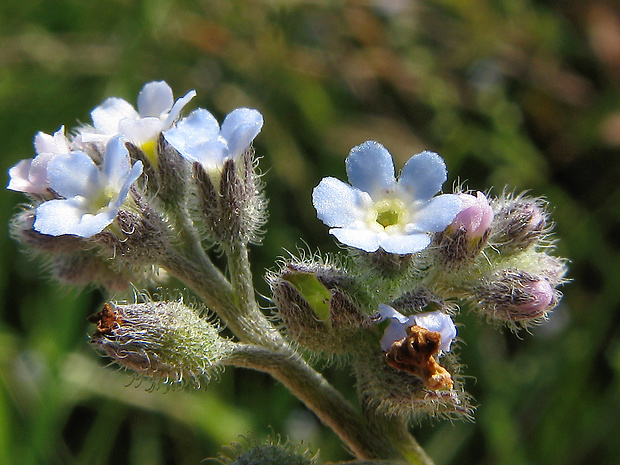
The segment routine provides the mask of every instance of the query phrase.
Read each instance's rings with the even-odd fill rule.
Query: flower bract
[[[47,172],[50,188],[62,198],[50,200],[36,207],[34,229],[43,234],[55,236],[64,235],[73,235],[83,237],[90,237],[100,232],[114,220],[119,209],[125,201],[130,187],[142,173],[142,163],[138,160],[132,167],[128,152],[121,137],[115,137],[108,143],[103,159],[103,164],[99,167],[89,155],[81,151],[75,151],[65,154],[59,154],[48,163]]]
[[[433,152],[425,151],[413,156],[405,165],[398,179],[396,179],[392,156],[380,143],[369,141],[352,149],[346,160],[346,170],[351,186],[333,177],[324,178],[313,192],[313,202],[318,218],[331,228],[330,232],[343,244],[369,252],[374,252],[381,248],[387,252],[401,255],[419,252],[431,243],[430,234],[444,230],[453,220],[462,207],[457,194],[447,194],[436,196],[447,178],[445,163],[439,155]]]

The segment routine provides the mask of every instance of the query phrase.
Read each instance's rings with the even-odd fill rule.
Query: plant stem
[[[392,444],[389,437],[381,432],[368,427],[350,403],[319,374],[298,356],[294,355],[287,351],[276,352],[262,347],[240,344],[231,357],[229,363],[238,367],[251,368],[269,373],[284,384],[287,388],[318,416],[323,423],[332,429],[353,452],[357,458],[366,459],[398,459],[403,460],[403,456]]]
[[[248,253],[248,248],[245,243],[240,242],[225,246],[225,252],[228,259],[228,265],[231,283],[235,293],[238,310],[237,318],[246,319],[254,325],[255,329],[249,341],[262,346],[269,347],[279,350],[288,345],[274,326],[267,319],[260,309],[255,298],[255,291]]]

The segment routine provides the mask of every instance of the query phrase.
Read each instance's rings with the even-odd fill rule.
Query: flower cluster
[[[230,170],[224,188],[230,195],[222,202],[222,209],[237,212],[224,229],[219,218],[190,218],[226,234],[248,240],[260,224],[264,208],[250,147],[262,126],[262,115],[256,110],[245,108],[235,110],[225,118],[221,128],[214,117],[206,110],[198,109],[185,118],[181,118],[181,112],[196,94],[193,90],[175,101],[167,82],[147,82],[138,95],[137,108],[122,98],[109,98],[91,111],[92,124],[79,127],[68,135],[63,125],[52,135],[40,132],[34,138],[35,157],[18,163],[9,170],[8,189],[24,193],[29,197],[30,206],[13,220],[13,234],[20,241],[48,256],[53,263],[50,268],[55,277],[76,284],[100,281],[118,287],[119,281],[109,275],[125,276],[127,267],[137,270],[141,266],[153,267],[167,253],[181,231],[178,225],[184,212],[197,210],[190,205],[204,190],[204,182],[190,176],[192,165],[209,173],[210,180],[217,184],[226,167]],[[68,273],[78,265],[82,273]]]
[[[145,159],[156,167],[158,163],[157,142],[161,135],[189,162],[200,162],[208,171],[221,170],[226,159],[237,159],[246,151],[262,127],[262,116],[258,111],[245,108],[235,110],[225,118],[221,130],[215,118],[206,110],[199,109],[178,122],[182,110],[196,94],[194,90],[175,101],[170,87],[164,81],[147,83],[138,95],[137,110],[126,100],[119,98],[108,98],[91,112],[92,124],[78,128],[74,136],[66,137],[64,125],[53,136],[39,131],[34,140],[36,155],[33,159],[23,160],[9,170],[10,181],[6,188],[28,194],[35,205],[34,230],[42,234],[54,236],[71,235],[88,238],[100,233],[113,222],[120,209],[127,204],[130,187],[134,185],[143,172],[144,164],[142,160],[132,160],[128,147],[134,146],[146,155]]]
[[[503,194],[496,198],[487,193],[457,189],[452,193],[440,193],[448,177],[445,161],[436,153],[427,150],[412,156],[397,176],[391,154],[378,142],[368,141],[352,149],[345,161],[349,184],[332,177],[324,178],[313,191],[312,200],[318,216],[347,252],[333,260],[313,256],[282,260],[280,269],[266,273],[276,314],[268,319],[256,301],[248,253],[249,244],[259,242],[267,208],[252,144],[263,127],[263,116],[255,109],[239,108],[226,115],[221,125],[211,113],[199,107],[183,119],[181,113],[196,94],[193,90],[176,100],[166,82],[150,82],[138,94],[137,109],[122,98],[109,98],[91,112],[92,123],[67,134],[63,125],[52,135],[39,132],[34,141],[36,156],[10,168],[8,189],[25,193],[31,203],[12,220],[12,232],[20,242],[46,256],[54,278],[77,285],[95,283],[116,292],[163,269],[186,284],[228,328],[237,340],[220,337],[218,322],[205,319],[193,307],[171,300],[108,304],[89,320],[98,326],[90,342],[122,366],[157,383],[199,386],[223,365],[254,368],[274,375],[303,399],[364,458],[377,458],[373,436],[394,429],[382,423],[396,417],[397,422],[425,414],[453,417],[471,416],[472,410],[461,373],[455,320],[461,309],[470,309],[489,321],[516,330],[543,322],[560,301],[566,261],[551,255],[549,216],[544,201],[523,195]],[[297,352],[352,365],[363,411],[374,413],[354,424],[358,414]],[[376,441],[380,450],[392,439],[383,437]],[[225,271],[215,264],[225,259]]]

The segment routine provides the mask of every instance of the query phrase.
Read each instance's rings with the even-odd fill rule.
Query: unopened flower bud
[[[347,294],[342,289],[326,287],[314,273],[285,270],[279,275],[268,276],[275,302],[289,337],[303,347],[313,352],[329,356],[338,355],[354,352],[359,344],[362,330],[371,326],[370,318],[363,314]]]
[[[91,338],[91,343],[121,366],[134,372],[141,377],[150,378],[155,383],[200,386],[202,381],[208,381],[211,376],[221,368],[236,344],[219,336],[217,327],[200,316],[195,309],[176,301],[162,301],[131,304],[126,305],[106,303],[102,311],[90,317],[89,321],[96,324],[97,328]]]
[[[467,236],[470,240],[483,238],[487,233],[494,217],[492,208],[487,198],[482,192],[478,191],[476,196],[462,193],[457,195],[461,201],[462,208],[448,228],[458,229],[463,228]]]
[[[293,443],[287,440],[283,442],[278,437],[276,440],[270,439],[260,442],[252,436],[244,437],[245,443],[234,443],[226,448],[226,453],[222,453],[218,458],[219,462],[224,465],[266,465],[270,464],[285,465],[313,465],[317,463],[318,454],[313,454],[303,443],[297,444]]]
[[[530,324],[539,322],[545,319],[550,311],[556,306],[560,299],[561,293],[555,289],[552,283],[543,276],[529,273],[525,271],[516,269],[506,269],[495,273],[484,279],[482,284],[474,291],[476,302],[479,310],[490,319],[499,321],[514,325],[526,326]]]
[[[445,266],[452,267],[457,267],[476,258],[485,245],[490,234],[491,226],[494,216],[493,210],[486,196],[481,192],[477,192],[476,196],[462,193],[457,195],[461,201],[462,208],[453,221],[444,231],[437,233],[435,241],[438,245],[437,249]]]
[[[510,254],[518,252],[527,248],[531,245],[540,242],[550,232],[549,217],[543,200],[521,195],[516,197],[506,196],[496,201],[494,207],[496,212],[491,241],[503,254]]]

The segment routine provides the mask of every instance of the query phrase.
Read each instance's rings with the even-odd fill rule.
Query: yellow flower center
[[[374,204],[374,222],[379,225],[384,229],[391,229],[394,227],[400,227],[404,226],[405,219],[407,210],[405,205],[399,198],[394,198],[390,199],[382,199]]]
[[[106,188],[99,191],[96,196],[93,196],[90,200],[88,204],[89,208],[88,210],[94,214],[95,214],[103,210],[109,206],[110,202],[118,193],[114,188],[110,186],[106,186]]]
[[[141,144],[140,146],[141,150],[145,153],[149,161],[154,168],[157,168],[158,159],[157,146],[157,139],[153,139],[148,141]]]

